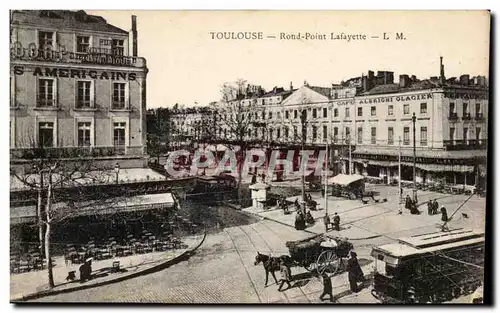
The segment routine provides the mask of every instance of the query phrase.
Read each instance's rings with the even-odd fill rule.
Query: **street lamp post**
[[[301,118],[300,116],[301,122],[301,134],[302,140],[301,144],[302,154],[302,158],[304,157],[304,149],[306,137],[306,125],[305,127],[306,119],[306,109],[303,109],[301,113]],[[302,174],[301,172],[302,192],[302,200],[305,201],[305,168],[301,168]],[[304,163],[302,159],[301,158],[301,165],[305,164]]]
[[[117,162],[114,169],[114,170],[116,174],[116,184],[120,183],[119,182],[119,176],[120,166]]]
[[[416,204],[417,202],[417,197],[416,178],[416,124],[416,116],[414,111],[413,114],[412,118],[413,128],[413,197]]]

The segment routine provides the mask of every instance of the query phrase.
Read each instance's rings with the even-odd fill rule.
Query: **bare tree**
[[[21,155],[14,156],[23,158],[23,167],[12,161],[10,170],[12,179],[27,191],[37,191],[37,223],[41,245],[41,252],[45,257],[47,263],[48,283],[51,288],[55,286],[52,269],[51,236],[53,227],[67,220],[78,216],[118,212],[118,197],[111,197],[107,192],[99,193],[99,189],[94,188],[90,196],[88,190],[89,186],[94,186],[114,184],[115,173],[113,169],[97,165],[89,147],[83,147],[70,152],[64,148],[48,148],[53,144],[44,141],[41,137],[36,141],[31,136],[32,147],[21,150]]]
[[[261,144],[265,138],[250,140],[249,134],[250,130],[258,127],[260,121],[256,115],[260,112],[265,112],[264,107],[258,102],[256,98],[263,93],[262,89],[252,92],[244,79],[238,79],[234,84],[224,83],[221,89],[221,101],[212,104],[218,125],[220,125],[218,141],[234,148],[238,147],[240,150],[238,154],[238,176],[237,180],[238,198],[238,202],[241,202],[242,165],[246,157],[246,151],[249,147]]]

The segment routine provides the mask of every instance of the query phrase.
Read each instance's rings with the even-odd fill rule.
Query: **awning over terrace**
[[[141,195],[124,198],[112,198],[101,201],[94,201],[82,202],[71,205],[68,203],[62,202],[54,204],[54,212],[58,215],[64,214],[65,216],[70,215],[71,217],[95,215],[100,215],[151,210],[158,209],[169,209],[174,207],[176,203],[175,199],[171,193]],[[10,208],[10,218],[11,224],[17,224],[30,222],[34,222],[36,218],[36,205],[31,206],[13,207]]]

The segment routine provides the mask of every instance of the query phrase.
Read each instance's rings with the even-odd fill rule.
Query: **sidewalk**
[[[56,286],[50,290],[48,283],[48,274],[46,269],[17,274],[10,274],[10,301],[22,301],[26,297],[37,297],[37,295],[43,296],[47,293],[62,293],[76,290],[89,288],[119,281],[145,274],[164,264],[177,259],[189,251],[197,247],[203,239],[205,235],[188,236],[181,241],[187,246],[185,248],[161,252],[156,252],[144,254],[137,254],[129,256],[97,261],[92,261],[92,273],[93,279],[82,283],[79,282],[79,266],[82,264],[66,265],[64,261],[64,257],[54,257],[55,265],[53,269],[54,281]],[[119,261],[122,272],[115,273],[111,272],[113,261]],[[77,280],[66,282],[66,278],[69,271],[76,271]]]
[[[399,201],[399,192],[397,187],[367,184],[367,190],[375,190],[380,192],[379,198],[385,198],[389,201],[377,203],[371,200],[366,205],[358,200],[352,200],[330,196],[328,198],[328,213],[332,221],[333,213],[337,212],[341,219],[341,231],[328,230],[328,234],[338,237],[344,237],[350,240],[358,240],[369,239],[381,236],[388,236],[392,238],[396,238],[424,233],[439,231],[442,224],[441,219],[441,214],[433,215],[427,215],[427,201],[437,199],[440,207],[446,206],[449,218],[468,196],[462,195],[450,195],[427,191],[419,191],[418,195],[420,215],[411,215]],[[458,212],[448,224],[450,228],[484,228],[485,218],[485,199],[473,196]],[[242,210],[294,228],[295,214],[293,206],[289,206],[293,214],[286,215],[276,207],[266,210],[256,209],[252,207]],[[323,218],[325,214],[325,201],[319,192],[308,192],[318,204],[317,211],[310,211],[316,223],[305,230],[315,234],[325,233],[325,227],[323,223]],[[288,201],[294,201],[302,196],[299,195],[287,198]],[[404,188],[404,193],[409,194],[409,190]]]

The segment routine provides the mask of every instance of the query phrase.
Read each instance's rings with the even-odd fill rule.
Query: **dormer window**
[[[112,42],[112,54],[117,55],[124,55],[124,40],[113,39]]]
[[[88,36],[77,36],[77,51],[75,52],[82,53],[87,53],[89,52],[90,44],[90,37]]]
[[[54,40],[54,34],[53,32],[39,31],[38,34],[39,48],[42,49],[49,47],[53,48]]]

